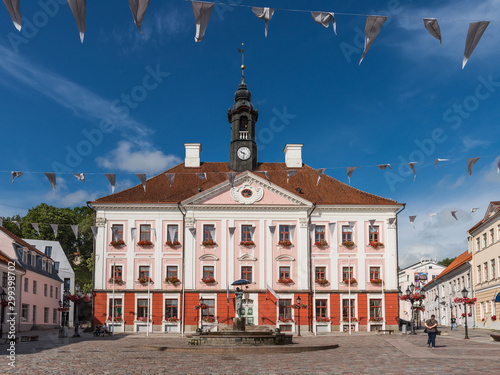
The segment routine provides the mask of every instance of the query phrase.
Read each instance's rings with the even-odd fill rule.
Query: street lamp
[[[69,308],[69,303],[68,298],[69,294],[70,294],[68,290],[64,290],[63,295],[63,299],[59,303],[61,314],[61,327],[59,335],[60,338],[67,337],[67,331]]]
[[[298,312],[298,336],[301,336],[300,327],[300,317],[301,303],[301,299],[299,295],[296,300]]]
[[[464,286],[464,288],[461,292],[463,299],[464,304],[465,322],[465,335],[464,339],[469,339],[468,334],[467,315],[467,306],[466,299],[468,295],[468,291]]]
[[[201,333],[202,331],[202,324],[201,320],[202,318],[202,308],[204,301],[203,302],[203,297],[200,297],[199,302],[199,307],[200,305],[199,312],[199,326],[197,330],[198,333]]]
[[[0,338],[2,338],[3,332],[4,314],[4,309],[6,304],[6,295],[7,295],[4,289],[2,287],[2,291],[0,294],[1,303],[0,305],[1,311],[0,330]]]
[[[77,298],[73,301],[74,303],[74,325],[75,331],[73,337],[72,335],[73,338],[77,337],[81,337],[81,336],[78,331],[79,324],[78,315],[78,309],[80,302],[80,300],[83,295],[83,294],[78,284],[76,284],[75,287]]]
[[[414,308],[413,306],[415,301],[414,300],[411,296],[413,294],[414,288],[414,284],[412,283],[408,288],[407,286],[406,292],[405,292],[411,304],[411,333],[409,334],[415,335],[414,320]]]

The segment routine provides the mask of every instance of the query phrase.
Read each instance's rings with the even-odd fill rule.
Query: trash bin
[[[402,325],[402,334],[406,334],[407,332],[407,325],[408,324],[404,323]]]

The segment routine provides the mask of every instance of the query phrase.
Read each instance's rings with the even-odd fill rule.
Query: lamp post
[[[415,329],[414,326],[414,308],[413,306],[415,301],[414,300],[411,296],[412,295],[415,288],[413,282],[406,290],[406,295],[410,301],[411,305],[411,333],[412,335],[416,335]]]
[[[4,314],[4,310],[6,303],[6,295],[7,295],[4,289],[2,287],[2,291],[0,294],[1,303],[0,306],[1,311],[0,326],[0,338],[2,338],[3,332]]]
[[[465,321],[465,335],[464,339],[469,339],[468,334],[467,314],[467,306],[466,299],[468,294],[468,290],[464,287],[464,288],[461,292],[463,299],[464,303]]]
[[[69,308],[68,296],[70,294],[68,290],[64,290],[63,294],[63,298],[62,301],[59,301],[59,304],[61,312],[61,327],[59,335],[60,339],[61,338],[67,337],[67,331]]]
[[[200,305],[199,312],[199,326],[197,330],[198,333],[201,333],[202,331],[202,321],[201,323],[202,315],[202,307],[204,302],[202,297],[200,297],[199,302],[199,307]]]
[[[301,303],[301,299],[299,295],[296,300],[298,312],[298,336],[301,336],[300,327],[300,317]]]
[[[78,315],[78,309],[80,301],[80,299],[83,295],[83,294],[78,284],[76,284],[75,287],[77,297],[78,298],[74,300],[74,325],[75,329],[74,333],[73,338],[77,337],[81,337],[81,336],[78,331],[79,324]]]

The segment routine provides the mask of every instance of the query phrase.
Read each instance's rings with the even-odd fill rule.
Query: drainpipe
[[[177,205],[177,206],[183,217],[182,228],[183,234],[182,257],[182,278],[181,276],[182,282],[182,300],[181,304],[182,308],[181,327],[181,336],[184,337],[185,325],[185,251],[186,241],[185,222],[186,210],[182,206],[180,200]]]
[[[396,219],[396,255],[397,267],[399,267],[399,249],[398,230],[398,223]],[[400,210],[397,211],[395,215],[397,219],[397,217],[405,208],[407,203],[403,203],[403,205]],[[401,316],[400,311],[400,302],[398,297],[398,318]],[[397,271],[398,285],[398,291],[400,290],[399,277],[399,271]],[[399,298],[399,293],[398,296]]]
[[[309,225],[311,222],[311,214],[315,211],[317,204],[313,203],[312,207],[310,209],[307,214],[307,228],[306,228],[308,239],[307,243],[309,244],[307,249],[309,257],[308,258],[308,269],[310,274],[308,291],[309,297],[309,314],[308,318],[309,324],[309,332],[313,332],[312,312],[315,306],[312,306],[313,300],[313,290],[312,292],[313,284],[313,272],[315,272],[311,269],[312,263],[311,238],[309,231]]]

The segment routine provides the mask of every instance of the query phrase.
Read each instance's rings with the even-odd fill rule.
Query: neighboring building
[[[58,276],[54,266],[54,261],[31,245],[4,228],[0,226],[0,250],[10,258],[15,260],[27,272],[15,281],[21,287],[20,300],[16,302],[20,307],[17,324],[18,330],[23,331],[31,329],[39,329],[52,328],[58,326],[60,319],[58,310],[59,306],[59,293],[62,285],[62,281]]]
[[[469,237],[469,250],[472,254],[472,268],[474,287],[474,295],[477,299],[475,306],[475,310],[476,326],[480,328],[496,329],[500,329],[499,319],[494,320],[493,317],[497,317],[497,308],[500,303],[500,201],[495,201],[490,203],[483,219],[468,231]]]
[[[436,260],[421,260],[421,261],[405,268],[399,271],[398,275],[399,281],[399,287],[402,293],[404,294],[409,286],[413,284],[417,293],[421,287],[439,275],[445,268],[437,263]],[[399,300],[399,318],[407,321],[411,321],[411,303],[408,301],[403,301]],[[421,320],[419,311],[415,311],[415,322],[419,322]],[[425,306],[428,301],[427,298],[423,303]]]
[[[53,259],[54,263],[54,267],[60,277],[63,281],[63,288],[60,289],[58,298],[61,302],[63,299],[63,294],[65,289],[74,295],[75,279],[75,274],[71,265],[62,247],[58,241],[39,240],[29,239],[23,239]],[[69,320],[69,326],[73,326],[74,312],[74,303],[70,303]]]
[[[14,298],[10,305],[1,307],[0,304],[0,321],[3,321],[3,331],[5,334],[9,329],[9,325],[6,321],[12,317],[16,319],[20,314],[20,307],[17,301],[21,301],[21,284],[18,282],[25,271],[14,259],[9,257],[2,251],[0,251],[0,275],[1,279],[0,288],[0,293],[5,290],[6,296],[6,302],[9,302],[10,298]],[[13,301],[14,311],[10,311],[9,309],[12,305]],[[16,279],[12,280],[13,275]],[[11,315],[6,315],[10,313],[14,313]],[[3,314],[3,320],[1,320],[2,318],[1,314]],[[10,276],[11,280],[9,280]]]
[[[445,269],[436,277],[424,286],[425,293],[426,297],[425,304],[424,320],[429,319],[432,314],[434,314],[440,325],[450,326],[450,318],[454,315],[457,320],[457,324],[465,324],[466,317],[469,328],[474,326],[474,316],[473,308],[467,307],[467,317],[465,314],[464,305],[453,303],[456,297],[462,298],[462,291],[464,287],[469,291],[469,298],[473,295],[471,288],[471,262],[472,256],[468,250],[461,254]]]
[[[147,328],[149,310],[152,329],[166,332],[193,331],[200,325],[216,329],[216,324],[231,324],[234,316],[234,290],[232,286],[228,302],[228,285],[240,278],[251,282],[244,290],[242,314],[249,325],[266,325],[288,331],[296,331],[299,312],[291,307],[299,296],[307,308],[300,310],[300,329],[314,331],[347,330],[350,315],[354,331],[397,327],[398,301],[397,264],[397,214],[403,205],[395,201],[363,192],[325,175],[302,163],[302,144],[285,146],[285,163],[258,163],[254,129],[258,114],[251,104],[251,95],[243,78],[235,95],[235,103],[227,115],[231,125],[230,162],[200,162],[201,144],[186,144],[185,162],[147,181],[145,188],[141,185],[90,202],[96,213],[95,286],[94,298],[96,324],[111,319],[113,288],[116,304],[114,315],[120,320],[114,330],[142,331]],[[199,311],[194,309],[201,297],[208,308]],[[350,287],[343,281],[348,279],[354,280]],[[144,282],[149,277],[154,283]]]

